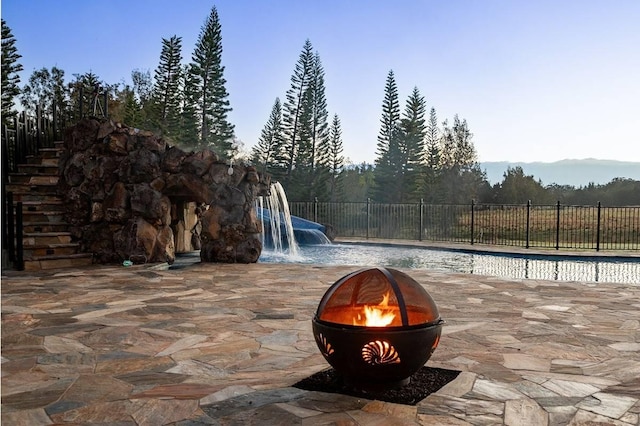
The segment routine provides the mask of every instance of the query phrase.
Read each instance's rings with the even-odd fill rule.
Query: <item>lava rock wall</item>
[[[116,263],[131,259],[134,263],[153,262],[173,262],[175,258],[175,235],[179,235],[180,249],[201,249],[201,261],[208,262],[245,263],[256,262],[262,250],[260,234],[262,226],[255,213],[254,202],[257,196],[268,195],[270,176],[260,175],[252,166],[236,165],[232,167],[219,159],[215,153],[209,150],[186,152],[175,146],[168,146],[164,140],[149,132],[131,128],[109,120],[87,118],[65,131],[65,149],[59,161],[60,177],[58,188],[65,210],[65,219],[71,225],[72,239],[80,243],[82,252],[93,253],[96,263]],[[189,212],[197,218],[185,217]]]

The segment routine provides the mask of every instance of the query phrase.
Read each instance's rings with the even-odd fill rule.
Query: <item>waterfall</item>
[[[271,241],[273,247],[273,251],[279,253],[287,253],[292,256],[298,256],[299,252],[299,248],[294,235],[294,231],[287,198],[283,188],[279,182],[276,182],[271,185],[269,197],[258,197],[258,214],[263,223],[263,228],[265,228],[268,219]],[[263,247],[265,246],[265,242],[267,230],[263,229],[262,238]],[[284,235],[281,234],[284,229]],[[269,218],[267,218],[267,210]]]

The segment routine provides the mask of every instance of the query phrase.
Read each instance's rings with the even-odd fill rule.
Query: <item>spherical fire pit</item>
[[[350,386],[362,388],[398,387],[409,383],[410,377],[428,361],[439,342],[443,321],[440,317],[436,304],[425,289],[405,273],[393,269],[379,268],[358,270],[343,277],[331,286],[322,298],[312,322],[314,337],[321,352],[327,361],[344,379]]]

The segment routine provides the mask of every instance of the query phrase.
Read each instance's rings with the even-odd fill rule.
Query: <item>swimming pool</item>
[[[465,251],[432,249],[428,248],[400,246],[352,244],[333,244],[329,245],[313,245],[301,246],[299,256],[295,257],[272,252],[267,249],[262,252],[258,262],[273,263],[295,263],[333,265],[379,266],[403,268],[426,269],[445,272],[452,272],[494,276],[515,279],[539,279],[564,281],[609,282],[640,284],[640,260],[625,258],[606,259],[591,257],[577,258],[537,255],[503,254],[482,254]]]

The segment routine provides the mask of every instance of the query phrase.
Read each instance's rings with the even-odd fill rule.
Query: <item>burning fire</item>
[[[353,319],[353,325],[373,327],[384,327],[392,323],[395,317],[394,309],[388,307],[389,297],[389,291],[383,297],[382,302],[377,305],[366,305],[363,307],[364,321],[361,314],[359,312]]]

